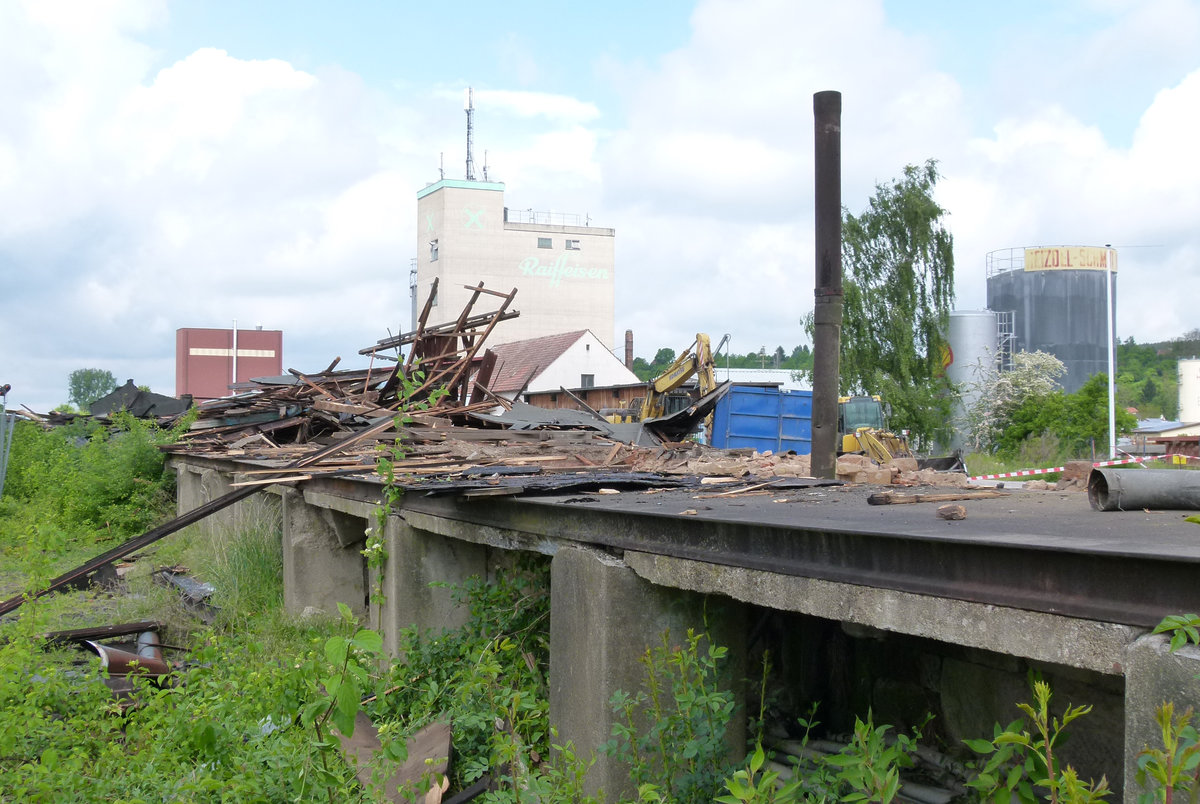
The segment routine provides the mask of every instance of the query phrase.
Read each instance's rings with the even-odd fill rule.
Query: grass
[[[313,658],[337,625],[326,618],[299,620],[283,612],[279,522],[269,516],[252,520],[242,529],[209,533],[196,527],[171,535],[141,553],[116,593],[97,589],[56,593],[26,603],[0,625],[0,801],[218,801],[327,800],[308,778],[316,754],[310,734],[292,724],[296,708],[316,691]],[[52,630],[144,620],[165,622],[164,643],[186,647],[186,652],[170,652],[167,658],[188,663],[175,673],[179,686],[146,686],[139,694],[140,706],[121,716],[103,683],[96,657],[73,649],[44,650],[38,635]],[[28,531],[12,531],[13,522],[32,522],[21,502],[5,499],[3,523],[9,538],[0,554],[0,579],[10,587],[28,587],[47,572],[82,562],[106,548],[91,539],[56,538],[49,546]],[[180,602],[177,592],[153,583],[152,572],[162,564],[182,564],[218,588],[215,601],[223,609],[215,622],[208,626]],[[348,770],[336,769],[347,792],[340,800],[355,800]]]
[[[1054,456],[1038,461],[1023,460],[1021,455],[1013,459],[1006,459],[983,453],[970,453],[964,459],[971,476],[999,474],[1034,469],[1048,468],[1065,464],[1071,460],[1086,460],[1091,463],[1091,458],[1064,459]],[[1148,460],[1140,464],[1146,468],[1163,469],[1200,470],[1200,461],[1191,461],[1186,464],[1174,464],[1168,460]],[[1060,473],[1032,476],[1052,483],[1060,478]],[[1104,460],[1104,456],[1098,456],[1096,460]],[[1137,466],[1131,462],[1130,467]]]

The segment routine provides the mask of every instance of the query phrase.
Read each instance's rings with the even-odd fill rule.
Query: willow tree
[[[945,443],[949,429],[952,389],[945,376],[948,351],[945,339],[953,297],[953,238],[943,223],[947,212],[935,202],[931,194],[939,177],[936,160],[929,160],[922,166],[906,165],[902,177],[889,184],[878,184],[865,212],[857,216],[843,211],[842,243],[844,304],[840,359],[840,385],[842,394],[879,394],[890,407],[889,427],[910,430],[917,447],[928,448],[933,440]]]

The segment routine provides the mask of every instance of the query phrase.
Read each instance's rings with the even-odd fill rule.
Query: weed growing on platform
[[[725,736],[735,708],[734,694],[722,685],[721,663],[726,659],[727,649],[713,644],[707,636],[689,629],[682,645],[672,646],[669,632],[664,632],[660,646],[646,650],[641,659],[645,675],[642,689],[632,693],[617,691],[610,704],[619,721],[613,725],[613,737],[604,748],[605,752],[629,765],[631,781],[637,786],[644,801],[711,802],[728,775],[733,772]]]
[[[1165,702],[1157,709],[1156,718],[1162,740],[1163,748],[1146,748],[1138,754],[1137,782],[1149,791],[1139,796],[1139,802],[1146,804],[1162,801],[1171,804],[1178,794],[1186,794],[1188,802],[1196,802],[1200,795],[1200,736],[1192,722],[1195,712],[1189,707],[1176,715],[1173,702]]]
[[[1193,724],[1194,712],[1190,706],[1176,715],[1174,702],[1163,702],[1155,713],[1163,747],[1147,747],[1138,754],[1137,782],[1149,791],[1139,796],[1139,801],[1148,804],[1160,801],[1169,803],[1175,800],[1176,794],[1186,794],[1189,802],[1200,801],[1200,735]],[[1170,634],[1170,651],[1174,652],[1189,644],[1200,645],[1200,616],[1192,613],[1165,617],[1154,630],[1154,634]]]
[[[967,745],[973,750],[987,757],[978,775],[968,784],[990,800],[1036,802],[1045,797],[1052,804],[1062,801],[1078,804],[1103,801],[1110,793],[1105,780],[1083,782],[1071,766],[1063,766],[1054,749],[1063,740],[1068,724],[1091,711],[1091,706],[1067,706],[1060,716],[1054,716],[1049,708],[1052,694],[1049,684],[1037,679],[1033,683],[1034,703],[1019,703],[1018,707],[1031,720],[1031,729],[1020,719],[1002,729],[997,725],[993,740],[967,740]]]
[[[377,446],[376,471],[383,481],[382,504],[376,510],[376,524],[366,530],[366,542],[362,552],[366,561],[370,578],[367,602],[377,611],[377,629],[382,626],[382,611],[386,598],[383,590],[389,556],[386,547],[386,528],[389,517],[402,498],[405,489],[397,482],[396,463],[403,460],[409,454],[402,438],[397,437],[389,444],[381,443]],[[423,384],[424,376],[419,359],[408,372],[398,370],[399,387],[397,393],[400,407],[393,420],[395,431],[399,434],[414,421],[412,414],[434,408],[449,391],[444,386],[432,390],[424,400],[413,401]]]
[[[458,629],[422,633],[412,627],[400,631],[399,648],[406,661],[393,667],[389,693],[373,707],[373,716],[395,722],[403,733],[412,733],[434,721],[453,721],[456,755],[461,758],[454,768],[456,787],[467,786],[507,758],[510,769],[518,769],[522,760],[528,768],[550,755],[548,684],[549,562],[530,558],[510,571],[501,572],[489,583],[475,577],[449,591],[455,603],[469,611],[466,623]]]
[[[1170,651],[1174,652],[1189,643],[1200,646],[1200,615],[1194,614],[1184,614],[1182,615],[1172,615],[1165,618],[1155,628],[1152,633],[1157,634],[1170,634]]]

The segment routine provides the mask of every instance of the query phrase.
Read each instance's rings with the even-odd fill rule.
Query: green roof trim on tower
[[[427,186],[417,192],[418,200],[442,188],[453,188],[487,190],[504,192],[505,186],[503,182],[490,182],[450,179],[444,179]]]

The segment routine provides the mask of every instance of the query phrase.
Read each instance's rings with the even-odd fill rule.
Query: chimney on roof
[[[633,333],[631,329],[627,329],[625,335],[625,357],[624,362],[627,369],[632,370],[634,358],[633,345]]]

